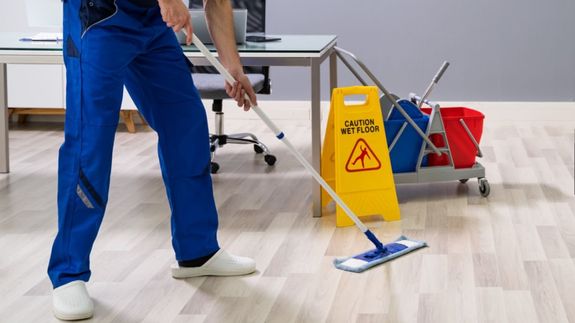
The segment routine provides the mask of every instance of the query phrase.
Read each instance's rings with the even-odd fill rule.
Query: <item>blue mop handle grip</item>
[[[379,251],[383,252],[387,249],[384,246],[370,230],[368,230],[364,232],[367,237],[376,247]]]

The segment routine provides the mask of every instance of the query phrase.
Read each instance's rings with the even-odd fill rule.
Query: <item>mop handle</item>
[[[439,70],[436,74],[433,80],[433,83],[437,84],[442,77],[445,72],[449,66],[450,64],[449,62],[445,61],[444,62]]]
[[[449,67],[450,63],[446,61],[444,61],[444,62],[434,77],[424,93],[418,105],[418,107],[420,110],[423,104],[423,103],[427,98],[430,94],[435,86],[439,81],[440,80],[447,69]]]
[[[351,210],[330,186],[317,172],[312,166],[295,148],[287,139],[284,134],[257,105],[253,105],[251,108],[264,122],[274,133],[278,139],[285,143],[290,151],[309,172],[322,187],[345,212],[353,221],[360,230],[367,235],[372,233],[368,229]],[[221,63],[214,56],[200,40],[193,33],[193,42],[206,58],[218,71],[226,80],[232,86],[236,81],[233,77]],[[246,92],[245,99],[251,103],[249,97]]]

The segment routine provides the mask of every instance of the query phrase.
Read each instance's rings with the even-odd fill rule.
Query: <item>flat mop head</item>
[[[402,236],[393,242],[384,245],[384,250],[374,249],[354,256],[342,258],[335,258],[334,263],[335,267],[342,270],[359,273],[377,265],[381,264],[399,257],[413,251],[427,246],[427,242],[409,239],[404,236]]]

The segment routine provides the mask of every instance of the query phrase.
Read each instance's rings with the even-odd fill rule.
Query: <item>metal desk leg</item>
[[[330,57],[330,97],[333,90],[333,89],[337,87],[337,82],[338,78],[337,73],[337,55],[335,51],[335,50],[331,52]]]
[[[7,69],[6,64],[0,64],[0,173],[9,173],[9,148],[8,125],[8,119],[7,96]]]
[[[311,114],[312,150],[312,165],[317,172],[321,174],[321,108],[320,103],[321,98],[320,75],[320,67],[321,61],[318,59],[311,59]],[[312,188],[312,213],[313,217],[321,217],[321,187],[313,179]]]

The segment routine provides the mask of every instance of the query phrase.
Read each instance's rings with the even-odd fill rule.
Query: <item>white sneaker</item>
[[[56,317],[61,320],[78,320],[91,318],[93,316],[94,306],[86,288],[85,282],[80,280],[76,281],[72,281],[53,290],[53,312]]]
[[[222,249],[220,249],[217,253],[212,256],[205,264],[199,267],[180,267],[178,264],[172,265],[172,276],[175,278],[187,278],[201,276],[229,276],[244,275],[252,273],[255,271],[256,267],[255,261],[250,258],[231,255]]]

